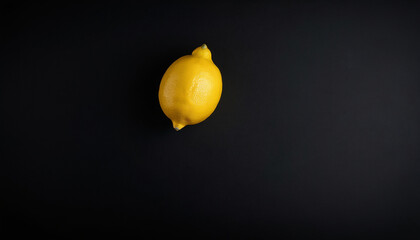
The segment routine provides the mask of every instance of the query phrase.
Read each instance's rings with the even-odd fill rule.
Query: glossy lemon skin
[[[220,71],[211,59],[211,53],[205,44],[195,49],[191,55],[184,56],[172,63],[163,76],[160,84],[159,93],[159,100],[161,108],[167,117],[172,120],[173,126],[176,130],[181,130],[184,126],[197,124],[208,118],[216,108],[221,96],[222,90],[222,79]]]

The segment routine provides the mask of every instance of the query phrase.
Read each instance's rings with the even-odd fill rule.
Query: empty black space
[[[243,3],[200,1],[185,3],[103,2],[90,3],[60,2],[43,3],[10,1],[1,5],[0,86],[0,201],[1,235],[53,236],[57,239],[88,237],[146,237],[156,239],[164,236],[197,239],[211,238],[216,239],[374,239],[378,238],[419,239],[420,228],[420,4],[413,1],[359,2],[342,1],[335,3],[306,1]],[[161,78],[168,66],[179,57],[189,54],[204,42],[208,45],[223,76],[223,93],[216,111],[205,121],[176,132],[160,108],[157,95]]]

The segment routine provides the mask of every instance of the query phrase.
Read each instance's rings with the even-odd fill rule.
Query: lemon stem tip
[[[208,48],[206,44],[204,44],[200,47],[203,49],[207,49]]]
[[[174,123],[173,126],[173,128],[177,131],[181,130],[184,126],[185,128],[185,125],[177,123]]]

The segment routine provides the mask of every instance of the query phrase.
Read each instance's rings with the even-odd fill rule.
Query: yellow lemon
[[[181,57],[171,64],[164,74],[161,81],[159,91],[159,100],[161,108],[167,117],[172,121],[174,129],[178,131],[187,125],[197,124],[208,118],[214,111],[220,99],[222,91],[222,81],[221,74],[218,68],[213,62],[211,57],[211,53],[206,44],[195,49],[192,54]]]

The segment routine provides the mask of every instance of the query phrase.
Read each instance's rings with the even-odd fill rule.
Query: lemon
[[[164,74],[161,81],[159,91],[159,100],[161,108],[165,114],[172,122],[174,129],[178,131],[187,125],[192,125],[200,123],[209,117],[216,108],[221,96],[222,90],[222,79],[221,74],[217,66],[213,63],[210,50],[205,43],[202,46],[195,49],[192,54],[181,57],[171,64]]]

